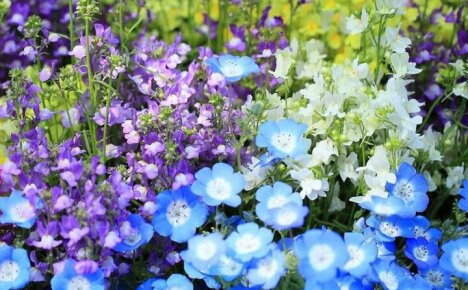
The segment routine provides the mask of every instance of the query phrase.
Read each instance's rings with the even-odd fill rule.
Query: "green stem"
[[[102,146],[102,155],[101,159],[104,164],[106,160],[106,154],[105,156],[106,151],[107,139],[108,128],[109,118],[109,112],[111,100],[112,77],[109,77],[109,81],[107,93],[106,104],[106,114],[104,128]]]
[[[124,45],[124,41],[123,24],[123,5],[122,0],[119,0],[119,27],[120,45],[120,49],[122,53],[123,51]]]
[[[69,0],[68,2],[69,14],[69,33],[70,45],[70,49],[74,48],[73,47],[74,41],[74,33],[73,14],[73,0]],[[74,58],[72,56],[72,63]]]
[[[90,21],[87,17],[85,20],[85,44],[86,62],[88,82],[90,97],[91,108],[89,114],[87,115],[88,121],[90,125],[90,133],[92,148],[91,154],[97,151],[97,143],[96,130],[93,122],[90,122],[91,115],[95,110],[97,105],[95,92],[94,87],[94,79],[91,65],[90,46],[89,40],[90,36],[89,35]]]

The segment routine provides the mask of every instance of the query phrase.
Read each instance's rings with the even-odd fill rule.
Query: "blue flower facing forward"
[[[465,282],[468,281],[468,238],[460,238],[460,239],[449,241],[442,245],[442,248],[444,252],[440,259],[439,263],[441,268],[450,273],[458,277],[462,278]]]
[[[268,229],[263,227],[261,228],[255,223],[251,222],[243,224],[237,226],[237,231],[232,232],[227,238],[226,241],[228,248],[233,251],[236,259],[243,262],[249,262],[253,258],[260,258],[266,255],[269,250],[268,246],[269,246],[273,239],[273,233]]]
[[[67,259],[65,263],[63,270],[59,273],[54,275],[51,281],[52,290],[59,290],[80,289],[101,290],[105,290],[105,284],[104,275],[102,270],[98,268],[95,271],[86,273],[78,273],[75,267],[77,262],[71,259]]]
[[[468,212],[468,180],[464,180],[463,183],[463,187],[459,189],[459,194],[462,198],[458,201],[459,208],[466,212]]]
[[[205,205],[199,201],[197,196],[193,194],[189,186],[183,186],[176,190],[170,191],[164,191],[157,195],[156,199],[156,203],[158,206],[152,222],[154,229],[157,233],[163,236],[170,237],[171,240],[181,243],[185,242],[195,234],[197,228],[204,224],[207,217],[208,211]]]
[[[307,129],[307,125],[298,123],[291,119],[283,119],[276,121],[268,121],[260,125],[258,133],[256,137],[256,145],[262,148],[266,148],[273,158],[277,158],[296,157],[307,153],[311,145],[311,140],[304,138],[303,135]]]
[[[243,189],[245,185],[244,177],[238,172],[235,173],[233,169],[230,165],[223,163],[216,163],[212,169],[206,167],[201,169],[195,174],[196,180],[191,187],[194,194],[201,196],[206,204],[212,206],[217,206],[222,203],[234,207],[240,206],[241,201],[239,194]]]
[[[28,229],[32,227],[36,220],[36,215],[35,211],[39,204],[39,200],[37,200],[36,204],[31,204],[31,202],[26,198],[22,192],[14,190],[9,197],[0,197],[0,209],[2,212],[0,219],[0,223],[10,223],[15,224],[20,227]]]
[[[7,245],[2,245],[4,246],[0,246],[0,289],[21,289],[28,283],[29,279],[30,263],[28,255],[26,250],[12,247]]]
[[[439,249],[436,243],[432,243],[423,238],[424,237],[419,237],[415,239],[408,239],[406,242],[406,248],[405,246],[404,254],[415,263],[418,267],[418,269],[426,269],[434,267],[438,264],[438,255]]]
[[[136,249],[142,245],[148,243],[151,239],[154,233],[153,226],[145,221],[142,217],[136,214],[131,214],[127,219],[120,227],[120,234],[123,240],[115,246],[112,250],[119,252],[127,252],[132,251]]]
[[[374,262],[377,257],[377,247],[373,239],[367,238],[364,234],[355,232],[348,232],[344,234],[344,239],[347,250],[349,255],[349,259],[344,266],[344,270],[348,271],[351,275],[357,278],[361,278],[365,276],[370,268],[372,262]]]
[[[236,82],[252,73],[256,74],[260,72],[259,66],[256,64],[252,58],[245,56],[240,57],[227,54],[217,57],[212,57],[208,58],[205,62],[210,69],[214,72],[222,74],[227,82]]]
[[[187,277],[183,275],[179,274],[172,274],[167,280],[161,279],[152,278],[148,280],[139,286],[136,290],[165,290],[170,289],[189,290],[193,290],[193,285]]]

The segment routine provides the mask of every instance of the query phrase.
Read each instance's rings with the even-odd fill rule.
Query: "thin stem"
[[[74,41],[74,32],[73,13],[73,0],[69,0],[68,2],[69,12],[69,31],[70,49],[74,48],[73,47]],[[72,62],[74,59],[75,58],[72,58]]]
[[[120,45],[120,49],[122,53],[124,46],[124,41],[123,24],[123,5],[122,0],[119,0],[119,27]]]
[[[112,77],[109,77],[109,81],[107,93],[106,104],[106,114],[104,128],[102,146],[102,161],[104,164],[106,160],[106,156],[105,154],[106,150],[107,138],[108,129],[109,117],[109,112],[111,100]]]

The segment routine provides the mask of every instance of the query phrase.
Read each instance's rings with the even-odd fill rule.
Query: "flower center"
[[[270,198],[267,203],[267,207],[268,209],[279,208],[283,206],[283,205],[287,203],[287,198],[281,195],[275,195]]]
[[[428,254],[428,250],[426,246],[419,246],[421,247],[416,247],[413,251],[414,256],[419,260],[423,260],[423,261],[427,259],[429,252]]]
[[[400,182],[397,186],[396,192],[396,196],[400,198],[406,202],[407,203],[412,202],[414,199],[414,189],[412,185],[410,183],[406,182]]]
[[[133,246],[137,244],[137,243],[141,241],[142,237],[139,231],[132,229],[130,234],[124,239],[124,243],[125,243],[128,245]]]
[[[208,182],[207,187],[207,194],[211,197],[218,200],[223,200],[227,198],[231,195],[231,187],[230,185],[225,179],[221,178],[216,178]]]
[[[28,201],[17,204],[10,209],[10,214],[13,218],[15,222],[24,222],[34,217],[35,216],[34,209],[31,204]]]
[[[389,290],[397,290],[398,288],[398,280],[394,273],[390,272],[382,272],[378,274],[381,281],[382,281]]]
[[[349,255],[349,260],[345,265],[345,269],[352,269],[360,265],[362,262],[364,258],[364,254],[363,252],[358,246],[354,245],[349,245],[347,248]]]
[[[381,224],[380,222],[379,228],[382,233],[390,237],[395,237],[399,235],[400,233],[400,229],[394,225],[388,222],[382,222]]]
[[[264,277],[270,277],[276,274],[276,273],[278,269],[278,264],[276,260],[272,259],[264,259],[260,261],[258,265],[258,274]]]
[[[284,152],[289,153],[293,151],[295,149],[296,141],[294,137],[291,133],[285,132],[281,132],[273,135],[271,141],[273,146]]]
[[[239,76],[243,74],[243,70],[241,66],[236,62],[232,61],[226,61],[222,67],[221,68],[222,73],[223,75],[228,77]]]
[[[10,282],[16,280],[16,279],[19,275],[19,273],[20,269],[18,264],[11,260],[10,260],[3,262],[0,266],[0,281],[5,282]]]
[[[251,253],[254,252],[260,248],[261,244],[260,240],[255,236],[251,234],[245,234],[240,236],[236,243],[237,252],[243,254]]]
[[[220,261],[219,270],[221,274],[230,276],[235,275],[237,275],[242,269],[242,264],[237,262],[234,260],[224,255],[220,258]]]
[[[169,223],[174,226],[179,226],[184,224],[187,222],[191,215],[191,210],[186,201],[184,200],[177,200],[175,201],[174,201],[168,206],[166,215]]]
[[[91,285],[90,283],[85,277],[81,276],[78,276],[74,277],[69,281],[67,286],[67,290],[91,290]]]
[[[443,274],[439,271],[435,270],[431,270],[427,273],[426,277],[427,281],[433,285],[436,286],[442,286],[443,284]]]
[[[455,268],[460,271],[463,272],[468,273],[468,250],[464,248],[456,250],[452,254],[452,262]]]
[[[313,246],[309,252],[309,261],[312,267],[318,271],[322,271],[328,268],[332,265],[335,260],[336,255],[335,254],[334,250],[328,245],[324,244],[321,244]]]
[[[295,222],[297,218],[297,213],[294,211],[287,210],[283,209],[280,209],[280,211],[276,219],[277,223],[282,226],[290,225],[291,224]]]
[[[210,260],[216,254],[217,250],[217,245],[210,241],[206,241],[204,242],[199,244],[197,248],[198,256],[203,260]]]

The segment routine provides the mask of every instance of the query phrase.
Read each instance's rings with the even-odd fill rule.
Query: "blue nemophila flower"
[[[36,220],[36,214],[35,210],[39,205],[39,200],[37,200],[36,204],[32,204],[30,200],[24,196],[22,192],[14,190],[9,197],[0,197],[0,209],[2,212],[0,219],[0,223],[10,223],[15,224],[20,227],[28,229],[32,227]]]
[[[339,287],[340,290],[344,289],[355,290],[370,290],[374,289],[373,285],[368,280],[364,279],[360,279],[350,275],[342,274],[341,275],[337,280],[337,282],[340,288]]]
[[[463,211],[468,212],[468,180],[464,180],[463,183],[463,187],[459,189],[459,194],[462,198],[459,200],[458,204],[460,209],[465,210]]]
[[[428,188],[428,184],[424,176],[416,172],[416,169],[409,164],[405,162],[400,165],[400,166],[395,174],[396,176],[396,181],[394,184],[388,183],[386,184],[386,188],[390,194],[399,198],[403,200],[407,206],[411,208],[416,212],[423,212],[427,207],[429,200],[427,194]]]
[[[234,254],[232,251],[228,251],[219,257],[218,263],[211,268],[209,274],[213,276],[218,276],[222,278],[226,281],[230,282],[241,276],[243,271],[245,267],[245,264],[238,260],[234,258]]]
[[[245,77],[246,77],[252,73],[256,74],[260,72],[259,66],[256,64],[252,58],[245,56],[240,57],[227,54],[216,57],[212,57],[208,58],[205,62],[210,69],[214,72],[219,73],[224,76],[225,80],[228,82],[235,82]]]
[[[173,241],[181,243],[186,241],[195,234],[197,228],[204,224],[206,220],[208,211],[205,205],[199,201],[196,195],[194,195],[188,186],[183,186],[176,190],[170,191],[165,191],[158,194],[156,198],[156,203],[158,206],[152,222],[155,231],[162,236],[170,237]]]
[[[127,219],[120,227],[120,234],[122,241],[115,246],[112,250],[119,252],[125,252],[132,251],[136,249],[142,245],[148,243],[151,239],[154,233],[153,226],[145,221],[142,217],[136,214],[131,214]]]
[[[69,259],[64,262],[64,266],[61,272],[54,275],[51,281],[52,290],[62,290],[77,289],[100,290],[105,290],[105,284],[104,275],[102,270],[98,268],[90,272],[87,271],[83,273],[78,272],[76,268],[77,262],[71,259]]]
[[[256,145],[262,148],[266,148],[273,157],[277,158],[296,157],[307,153],[311,145],[311,140],[304,138],[303,135],[307,129],[307,125],[298,123],[291,119],[283,119],[276,121],[268,121],[260,125],[258,133],[256,137]]]
[[[435,290],[439,290],[452,289],[452,284],[453,284],[450,273],[444,270],[438,266],[437,266],[427,269],[419,269],[419,275],[427,281]]]
[[[232,250],[235,254],[234,253],[235,258],[243,262],[247,262],[254,258],[259,258],[265,256],[269,250],[268,246],[272,241],[273,237],[273,233],[268,229],[263,227],[261,228],[255,223],[250,222],[250,223],[241,224],[237,226],[237,231],[232,232],[227,238],[226,242],[230,250]]]
[[[377,255],[377,247],[375,243],[372,238],[367,238],[364,234],[360,233],[352,232],[348,232],[344,234],[344,239],[348,254],[349,254],[349,259],[344,266],[343,269],[347,271],[352,275],[358,278],[364,277],[367,273],[370,267],[370,264],[376,259]]]
[[[384,242],[390,242],[395,240],[395,238],[399,237],[414,238],[414,223],[411,219],[407,219],[401,218],[397,216],[384,217],[370,216],[366,221],[367,224],[375,229],[376,238]]]
[[[193,267],[194,269],[203,274],[208,274],[213,266],[217,265],[219,261],[221,256],[225,254],[226,250],[226,244],[223,237],[220,233],[212,233],[205,235],[198,235],[193,237],[188,240],[188,246],[187,250],[181,252],[181,256],[185,263]]]
[[[304,218],[308,212],[308,208],[304,206],[299,193],[293,193],[290,186],[281,182],[275,182],[273,186],[263,186],[256,191],[256,198],[259,202],[256,206],[256,214],[262,221],[271,226],[277,230],[283,230],[302,226],[304,222]]]
[[[397,197],[391,195],[386,198],[381,197],[377,196],[373,196],[358,204],[363,208],[372,212],[373,214],[381,216],[385,216],[387,217],[393,215],[399,216],[405,218],[409,218],[415,216],[415,211],[411,208],[406,205],[403,200]]]
[[[428,242],[432,242],[433,243],[439,241],[442,237],[442,233],[439,229],[435,228],[430,228],[430,221],[426,218],[423,216],[417,216],[412,219],[414,223],[414,238],[422,237],[426,239]]]
[[[373,268],[370,274],[370,278],[376,282],[378,282],[387,290],[393,290],[402,289],[401,284],[412,275],[405,269],[401,267],[397,264],[395,262],[391,262],[382,260],[378,260],[377,262],[373,264]]]
[[[260,286],[261,284],[262,289],[272,289],[276,287],[279,281],[286,271],[286,260],[284,255],[282,251],[280,251],[276,245],[271,245],[270,250],[266,256],[259,258],[253,260],[250,265],[246,276],[250,286]]]
[[[201,196],[206,204],[212,206],[217,206],[222,203],[234,207],[240,206],[241,200],[239,194],[243,189],[245,185],[244,177],[238,172],[235,173],[231,165],[223,163],[216,163],[212,169],[206,167],[198,171],[195,175],[196,181],[192,184],[191,189],[195,195]]]
[[[170,289],[177,290],[194,290],[193,285],[187,277],[183,275],[179,274],[172,274],[167,280],[161,279],[157,279],[153,278],[148,280],[139,286],[136,290],[172,290]]]
[[[399,289],[418,290],[423,290],[432,289],[432,288],[431,284],[427,282],[424,278],[418,276],[414,277],[410,276],[403,280],[399,286]]]
[[[467,281],[468,281],[468,238],[460,238],[460,239],[449,241],[442,245],[442,248],[444,252],[440,259],[439,263],[441,268],[450,273]]]
[[[21,289],[29,282],[30,262],[28,255],[25,249],[16,248],[6,245],[2,245],[4,246],[0,246],[0,289]]]
[[[294,246],[294,251],[299,260],[299,271],[306,280],[310,280],[322,282],[330,281],[336,277],[337,269],[343,267],[347,261],[349,257],[345,244],[341,236],[334,232],[329,230],[322,230],[314,229],[306,232],[298,238]]]
[[[428,242],[425,238],[421,237],[414,239],[408,239],[406,242],[406,246],[404,251],[405,255],[415,263],[418,267],[418,269],[425,269],[430,268],[438,264],[438,248],[437,244]]]

